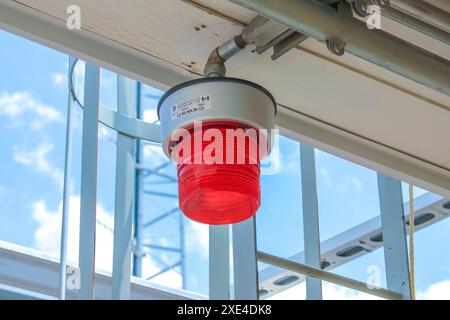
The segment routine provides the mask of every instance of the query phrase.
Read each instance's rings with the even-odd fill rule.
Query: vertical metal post
[[[184,218],[183,213],[179,212],[179,236],[180,256],[180,263],[182,282],[182,289],[186,289],[187,287],[186,271],[185,254],[185,245],[184,247],[185,241]]]
[[[133,271],[133,275],[137,277],[142,277],[142,235],[143,237],[142,215],[140,211],[140,205],[141,179],[141,171],[135,167],[135,175],[134,198],[134,238]],[[141,83],[137,81],[136,86],[136,117],[141,120]],[[139,164],[141,160],[141,148],[140,143],[141,143],[138,139],[136,142],[135,163]]]
[[[229,238],[229,225],[211,225],[209,228],[209,300],[228,300],[230,297],[229,286],[230,288],[230,269]]]
[[[135,171],[135,138],[118,133],[117,138],[117,147],[115,199],[114,230],[113,262],[112,285],[112,299],[117,299],[126,300],[130,298],[130,292],[132,232],[133,200]],[[136,116],[136,82],[125,77],[118,75],[118,112],[135,119]]]
[[[94,298],[95,249],[96,208],[97,194],[97,173],[98,139],[99,92],[100,68],[90,63],[86,63],[84,94],[83,127],[82,137],[81,178],[80,207],[80,227],[79,250],[80,283],[81,287],[79,293],[79,299],[89,300]]]
[[[305,256],[305,264],[313,267],[320,268],[321,264],[320,257],[320,245],[319,222],[318,200],[316,178],[315,155],[314,150],[311,146],[300,144],[301,179],[302,200],[303,208],[303,220]],[[306,295],[308,300],[322,300],[322,287],[320,279],[315,279],[310,277],[306,277]]]
[[[382,225],[384,251],[386,274],[387,288],[402,295],[406,299],[410,299],[410,286],[409,271],[408,254],[405,224],[405,219],[403,209],[403,203],[401,186],[401,182],[397,180],[378,173],[378,184],[380,208]]]
[[[72,108],[71,108],[73,99],[69,89],[68,92],[68,100],[67,111],[66,132],[65,157],[64,171],[63,198],[62,210],[61,231],[60,251],[59,298],[61,300],[65,300],[66,286],[67,250],[68,217],[69,213],[70,180],[71,172],[71,165],[72,135]],[[76,59],[70,56],[69,61],[68,75],[70,76],[70,72]]]
[[[259,288],[258,271],[257,258],[256,235],[256,218],[254,216],[246,220],[232,225],[233,247],[233,263],[234,285],[234,298],[238,300],[259,300]]]

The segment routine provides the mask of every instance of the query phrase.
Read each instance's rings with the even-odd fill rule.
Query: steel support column
[[[114,228],[113,264],[112,283],[112,299],[118,299],[125,300],[130,298],[131,257],[132,235],[133,199],[134,190],[135,150],[136,141],[134,138],[118,133],[117,138],[117,147],[115,201]],[[131,118],[136,118],[136,82],[122,76],[118,76],[118,112]]]
[[[69,212],[70,184],[70,180],[72,161],[72,156],[71,152],[72,148],[72,106],[73,98],[69,92],[69,94],[67,109],[66,134],[65,156],[64,173],[63,198],[62,213],[61,230],[60,253],[59,298],[61,300],[65,300],[66,286],[67,253],[67,240]],[[72,67],[75,62],[75,58],[69,56],[69,66],[68,70],[69,74]]]
[[[142,262],[143,248],[142,244],[143,230],[143,222],[142,220],[143,216],[140,210],[140,198],[141,194],[142,182],[141,171],[135,167],[134,172],[135,177],[134,194],[134,237],[133,270],[133,275],[137,277],[142,277]],[[141,111],[141,89],[142,85],[139,81],[136,84],[136,118],[141,119],[142,116]],[[141,160],[141,141],[137,139],[136,143],[135,158],[135,162],[138,164]]]
[[[318,201],[316,179],[315,157],[314,148],[304,144],[300,144],[301,183],[303,212],[303,221],[305,256],[305,264],[320,269],[321,264],[320,257],[320,245],[319,222]],[[306,291],[308,300],[322,300],[322,289],[321,280],[308,277],[306,279]]]
[[[99,67],[86,62],[84,93],[83,128],[82,136],[81,177],[80,210],[80,227],[79,250],[80,284],[79,298],[86,300],[93,299],[94,295],[95,250],[96,213],[97,191],[97,169],[98,147],[98,127],[99,105],[99,91],[100,71]]]
[[[209,300],[226,300],[230,298],[230,294],[229,290],[230,284],[230,269],[229,230],[229,225],[211,225],[209,228]]]
[[[254,216],[246,220],[232,225],[233,249],[233,260],[234,288],[234,298],[238,300],[259,300],[259,288],[258,271],[257,258],[256,235],[256,219]]]
[[[378,173],[378,182],[380,209],[382,225],[387,287],[390,290],[401,294],[404,299],[410,299],[410,290],[409,267],[408,252],[403,205],[401,182],[397,180]]]
[[[180,252],[179,250],[180,256],[180,265],[182,281],[182,289],[187,289],[186,265],[185,242],[185,233],[184,216],[180,211],[178,213],[179,217],[179,240]]]

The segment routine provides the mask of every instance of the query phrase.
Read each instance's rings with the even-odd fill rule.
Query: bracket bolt
[[[338,56],[342,56],[345,52],[345,43],[341,40],[337,38],[333,37],[334,38],[331,38],[326,41],[327,45],[327,47],[331,53],[332,53]]]

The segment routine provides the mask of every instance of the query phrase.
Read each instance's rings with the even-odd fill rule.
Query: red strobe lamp
[[[224,77],[213,77],[188,81],[172,88],[163,95],[158,104],[158,115],[161,125],[163,148],[166,155],[177,164],[179,200],[179,207],[186,216],[195,221],[213,225],[236,223],[247,219],[256,213],[260,205],[260,162],[271,150],[271,131],[274,126],[276,106],[273,96],[264,88],[254,83],[239,79]]]

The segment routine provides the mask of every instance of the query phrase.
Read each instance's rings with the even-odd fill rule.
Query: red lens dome
[[[247,219],[256,213],[260,205],[260,162],[257,136],[246,135],[245,143],[240,143],[236,137],[231,145],[229,140],[225,138],[228,130],[247,129],[240,124],[229,122],[210,122],[201,124],[202,137],[206,130],[213,128],[218,130],[222,133],[223,141],[221,150],[215,150],[223,153],[223,162],[210,164],[205,163],[204,154],[205,149],[211,142],[210,140],[195,144],[191,138],[191,154],[181,155],[178,163],[179,195],[179,206],[183,213],[191,219],[202,223],[218,225],[236,223]],[[233,161],[226,161],[226,154],[234,153]],[[201,161],[194,162],[194,154],[202,154]],[[188,129],[192,139],[195,135],[193,127]],[[252,143],[257,146],[256,151],[251,148]],[[241,161],[237,162],[240,154]]]

